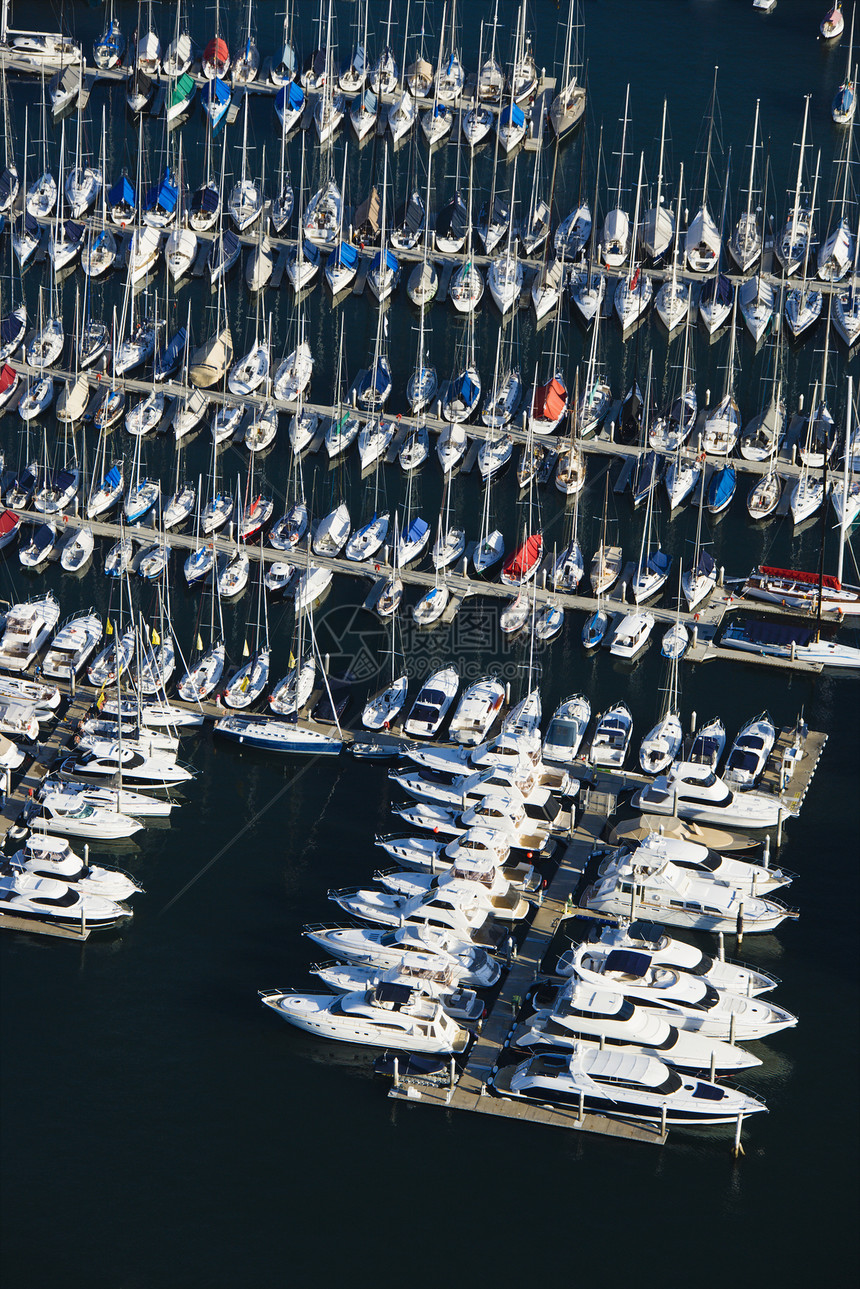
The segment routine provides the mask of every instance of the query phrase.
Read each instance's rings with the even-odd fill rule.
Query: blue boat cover
[[[792,642],[799,645],[805,645],[809,643],[814,633],[812,628],[784,623],[753,620],[742,620],[732,623],[723,636],[722,640],[739,640],[762,645],[790,646]]]
[[[193,195],[191,204],[192,210],[211,213],[217,210],[219,202],[219,195],[216,190],[207,186],[206,188],[200,189]]]
[[[382,393],[389,385],[391,381],[387,360],[381,357],[375,364],[372,374],[373,380],[373,387],[377,393]]]
[[[672,565],[672,557],[659,548],[648,560],[648,565],[652,571],[660,575],[667,575]]]
[[[238,236],[230,230],[226,230],[222,233],[221,242],[221,246],[222,254],[225,259],[230,257],[240,249],[240,244]]]
[[[448,110],[444,103],[437,102],[433,110],[433,117],[441,117],[446,115]]]
[[[136,203],[135,194],[135,190],[128,177],[124,175],[111,189],[109,195],[109,201],[112,206],[123,204],[127,204],[133,207]]]
[[[837,112],[846,113],[850,111],[851,105],[854,99],[854,92],[852,88],[849,84],[844,84],[837,92],[834,103],[834,108]]]
[[[470,405],[477,397],[479,393],[479,388],[472,379],[468,371],[463,373],[459,385],[458,393],[465,405]]]
[[[120,470],[117,465],[113,465],[105,477],[104,482],[105,487],[112,490],[119,486],[122,478]]]
[[[378,109],[378,97],[371,89],[367,89],[363,97],[362,102],[364,109],[370,114],[375,114]]]
[[[341,241],[337,250],[333,258],[336,265],[341,265],[348,268],[352,268],[357,264],[359,257],[359,251],[349,242]]]
[[[411,523],[404,537],[404,541],[409,544],[415,543],[424,537],[429,529],[429,524],[422,517],[416,517]]]
[[[397,258],[389,251],[385,251],[385,258],[388,269],[393,272],[397,272],[399,268],[399,264]],[[377,270],[381,267],[382,259],[382,251],[376,253],[371,266],[372,270]]]
[[[214,99],[218,105],[226,105],[230,98],[231,92],[229,86],[221,79],[216,77],[204,87],[202,96],[204,103],[210,103]]]
[[[24,226],[27,233],[34,234],[38,233],[40,229],[40,225],[34,216],[29,211],[25,211]]]
[[[178,195],[178,189],[168,170],[158,184],[151,187],[146,198],[145,209],[149,211],[158,206],[167,213],[172,212],[176,206]]]
[[[287,88],[289,96],[289,102],[291,109],[298,110],[305,103],[305,94],[300,84],[294,81],[292,81]]]
[[[0,323],[0,345],[4,346],[8,344],[21,334],[26,324],[22,320],[16,313],[12,313],[4,317]]]
[[[7,201],[11,195],[12,189],[12,177],[8,167],[0,175],[0,201]]]
[[[515,103],[503,109],[500,119],[500,125],[505,126],[512,122],[514,128],[518,129],[522,127],[525,121],[524,113],[519,105]]]
[[[709,490],[709,503],[714,507],[728,502],[734,493],[736,485],[736,472],[732,466],[725,466],[715,473],[711,480]]]
[[[66,220],[64,223],[65,240],[71,244],[75,244],[80,241],[84,234],[85,230],[84,226],[71,220]]]
[[[715,562],[711,554],[703,548],[700,552],[699,559],[696,568],[696,572],[702,575],[709,576],[716,568]]]

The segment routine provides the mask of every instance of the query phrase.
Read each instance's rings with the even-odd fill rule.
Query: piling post
[[[718,957],[720,961],[725,961],[725,956],[724,934],[721,930],[718,934]]]
[[[716,1057],[714,1050],[712,1048],[710,1067],[710,1071],[709,1076],[711,1082],[714,1082],[716,1073],[715,1067]]]
[[[394,1058],[393,1077],[393,1086],[395,1090],[399,1088],[399,1059],[396,1055]]]
[[[730,1032],[729,1041],[731,1046],[735,1046],[736,1021],[736,1017],[735,1013],[732,1013],[730,1021]]]
[[[738,1116],[735,1132],[733,1151],[733,1155],[736,1159],[739,1154],[743,1154],[744,1152],[741,1140],[743,1117],[742,1111]]]
[[[84,850],[84,863],[85,867],[89,868],[89,847],[88,843],[85,843]]]
[[[769,869],[770,853],[771,839],[769,833],[765,839],[763,857],[763,866],[766,870]]]
[[[661,1109],[661,1133],[664,1137],[666,1134],[666,1127],[667,1109],[664,1101],[664,1103]]]
[[[744,927],[743,923],[744,917],[744,905],[742,901],[740,905],[737,917],[737,942],[738,947],[739,949],[743,942]]]
[[[696,727],[697,723],[697,712],[694,710],[691,715],[691,723],[690,728],[691,734],[695,734]],[[694,635],[696,629],[694,627]]]
[[[449,1090],[453,1091],[455,1084],[455,1059],[452,1053],[450,1058],[449,1075]]]
[[[584,1122],[584,1091],[580,1090],[579,1097],[579,1112],[578,1117],[580,1124]]]
[[[781,808],[778,811],[777,834],[777,848],[781,847],[782,841],[783,812]]]

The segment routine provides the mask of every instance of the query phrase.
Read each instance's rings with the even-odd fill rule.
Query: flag
[[[250,657],[250,652],[248,644],[247,639],[246,639],[243,646],[243,657]]]
[[[296,659],[291,649],[289,660],[289,665],[292,669],[296,664]]]
[[[151,640],[153,645],[156,646],[160,645],[161,639],[155,627],[152,627]]]
[[[105,633],[107,636],[111,636],[113,633],[113,625],[109,619],[106,624]]]
[[[203,644],[202,639],[199,632],[196,639],[196,649],[201,652],[203,651]]]
[[[630,290],[635,291],[638,285],[640,276],[641,268],[637,266],[637,268],[630,285]]]
[[[101,711],[104,705],[105,701],[105,688],[106,687],[102,686],[96,702],[96,706],[97,710]]]

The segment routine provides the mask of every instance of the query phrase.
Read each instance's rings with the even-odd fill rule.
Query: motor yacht
[[[735,789],[742,790],[752,788],[761,776],[776,739],[777,731],[768,713],[763,713],[746,723],[735,739],[725,765],[723,777],[725,782]]]
[[[424,682],[407,719],[404,728],[406,733],[414,737],[432,738],[438,732],[447,713],[456,698],[460,682],[458,673],[454,667],[448,667],[435,672]]]
[[[147,756],[131,747],[117,744],[105,755],[93,750],[85,752],[83,756],[66,758],[61,764],[60,774],[76,781],[112,785],[121,773],[123,783],[135,789],[144,788],[155,790],[167,788],[191,781],[195,773],[176,762],[172,754],[154,751]]]
[[[779,868],[754,863],[748,860],[730,855],[723,855],[718,851],[705,845],[675,837],[667,837],[653,830],[632,849],[632,862],[639,865],[669,861],[677,868],[689,871],[692,875],[728,884],[740,891],[765,896],[789,884],[793,875]],[[610,856],[599,862],[598,871],[601,876],[609,874],[620,864],[626,864],[626,859]]]
[[[473,683],[463,694],[449,725],[449,738],[463,747],[475,746],[485,741],[501,710],[505,695],[504,686],[491,676]]]
[[[504,938],[495,925],[498,914],[507,921],[511,913],[524,905],[523,917],[528,907],[518,894],[512,897],[489,896],[479,884],[466,883],[416,896],[399,896],[369,888],[348,888],[329,892],[329,896],[348,915],[366,922],[391,927],[407,924],[438,926],[449,929],[459,937],[494,947]]]
[[[50,878],[39,877],[31,873],[14,871],[0,874],[0,911],[13,918],[53,925],[77,931],[87,928],[91,930],[111,929],[131,916],[131,910],[116,902],[99,895],[82,893],[65,882]]]
[[[22,848],[11,855],[4,865],[17,873],[28,873],[36,877],[53,879],[66,884],[81,894],[100,896],[118,903],[143,890],[131,877],[119,870],[91,865],[80,858],[63,838],[39,833],[29,837]]]
[[[33,663],[52,635],[59,616],[59,604],[51,592],[25,603],[15,604],[6,615],[3,637],[0,641],[0,667],[8,671],[23,672]]]
[[[593,766],[603,766],[620,769],[625,761],[633,730],[633,719],[629,709],[625,703],[619,702],[611,707],[598,718],[596,729],[588,755],[589,763]]]
[[[543,740],[542,755],[546,761],[564,765],[572,764],[576,758],[591,717],[591,706],[589,700],[581,693],[564,700],[556,707]]]
[[[731,1123],[767,1108],[759,1099],[730,1087],[682,1075],[657,1058],[579,1042],[575,1043],[571,1056],[537,1055],[516,1068],[512,1076],[503,1071],[488,1078],[488,1086],[497,1093],[501,1082],[505,1096],[524,1097],[579,1112],[589,1112],[660,1125],[689,1126]]]
[[[446,1014],[461,1022],[474,1023],[480,1020],[485,1010],[485,1004],[474,991],[460,986],[450,970],[411,967],[407,964],[384,972],[371,965],[349,965],[331,962],[312,969],[311,974],[315,975],[331,990],[337,993],[351,993],[366,990],[381,982],[407,986],[416,989],[440,1005]]]
[[[649,954],[653,965],[679,968],[688,973],[701,977],[715,989],[745,996],[757,996],[777,988],[778,979],[758,969],[720,957],[714,958],[692,943],[669,936],[661,926],[645,921],[631,922],[623,918],[616,924],[596,923],[588,935],[589,943],[601,945],[604,950],[634,950]],[[555,973],[562,976],[571,976],[577,945],[560,956]]]
[[[776,827],[781,817],[789,816],[794,812],[777,797],[749,791],[739,793],[734,791],[707,766],[681,761],[672,766],[666,775],[662,775],[635,795],[633,803],[639,810],[661,814],[671,814],[705,823],[713,823],[729,828],[759,830]]]
[[[34,831],[40,831],[59,836],[81,837],[91,841],[112,840],[130,837],[144,827],[138,820],[112,809],[105,809],[83,801],[72,799],[61,793],[47,792],[40,795],[39,803],[29,803],[25,809],[28,826]]]
[[[133,818],[167,818],[174,807],[174,802],[125,789],[105,787],[96,787],[55,778],[48,778],[37,793],[39,800],[49,794],[70,804],[88,804],[104,810],[117,811]]]
[[[366,990],[333,998],[330,994],[294,994],[277,991],[260,992],[261,1000],[290,1023],[310,1033],[344,1042],[433,1054],[465,1051],[471,1036],[446,1014],[440,1004],[410,986],[381,982]]]
[[[636,657],[646,646],[655,625],[655,618],[650,612],[634,612],[626,615],[617,629],[609,652],[614,656],[630,660]]]
[[[734,934],[742,927],[745,932],[770,933],[786,920],[798,915],[774,898],[753,896],[727,884],[675,866],[668,860],[651,864],[638,862],[626,851],[614,866],[614,870],[588,886],[582,896],[585,907],[613,917],[629,917],[632,912],[676,927]]]
[[[489,987],[498,982],[502,968],[484,949],[443,929],[406,925],[395,930],[382,930],[358,926],[338,927],[313,926],[305,929],[304,934],[341,962],[372,966],[384,971],[407,966],[414,970],[447,971],[460,985],[481,988]]]
[[[725,1074],[760,1065],[761,1060],[733,1044],[676,1026],[668,1020],[644,1009],[622,992],[576,980],[570,988],[539,987],[529,1001],[533,1011],[513,1035],[512,1047],[570,1049],[581,1039],[599,1044],[602,1049],[658,1058],[673,1068],[689,1071],[712,1071]]]
[[[573,991],[576,980],[595,986],[617,990],[647,1013],[669,1020],[679,1028],[715,1038],[744,1042],[767,1037],[797,1024],[797,1017],[761,997],[748,997],[716,989],[698,976],[687,973],[678,968],[654,965],[649,954],[628,950],[604,950],[600,945],[580,945],[573,955],[571,980],[562,988],[562,993]]]

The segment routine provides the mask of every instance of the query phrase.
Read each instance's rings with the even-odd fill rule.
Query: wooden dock
[[[530,987],[545,973],[553,974],[555,963],[546,963],[547,953],[562,920],[577,913],[573,899],[592,849],[616,807],[616,797],[611,793],[590,789],[585,793],[584,812],[568,842],[557,871],[543,897],[536,897],[533,915],[524,939],[510,965],[503,984],[461,1071],[455,1072],[453,1086],[431,1087],[400,1083],[389,1091],[390,1098],[602,1135],[663,1145],[667,1135],[656,1128],[590,1113],[580,1116],[577,1111],[490,1093],[488,1082],[499,1074],[499,1057],[515,1024],[516,1015]],[[503,1074],[499,1076],[500,1088],[506,1087]]]

